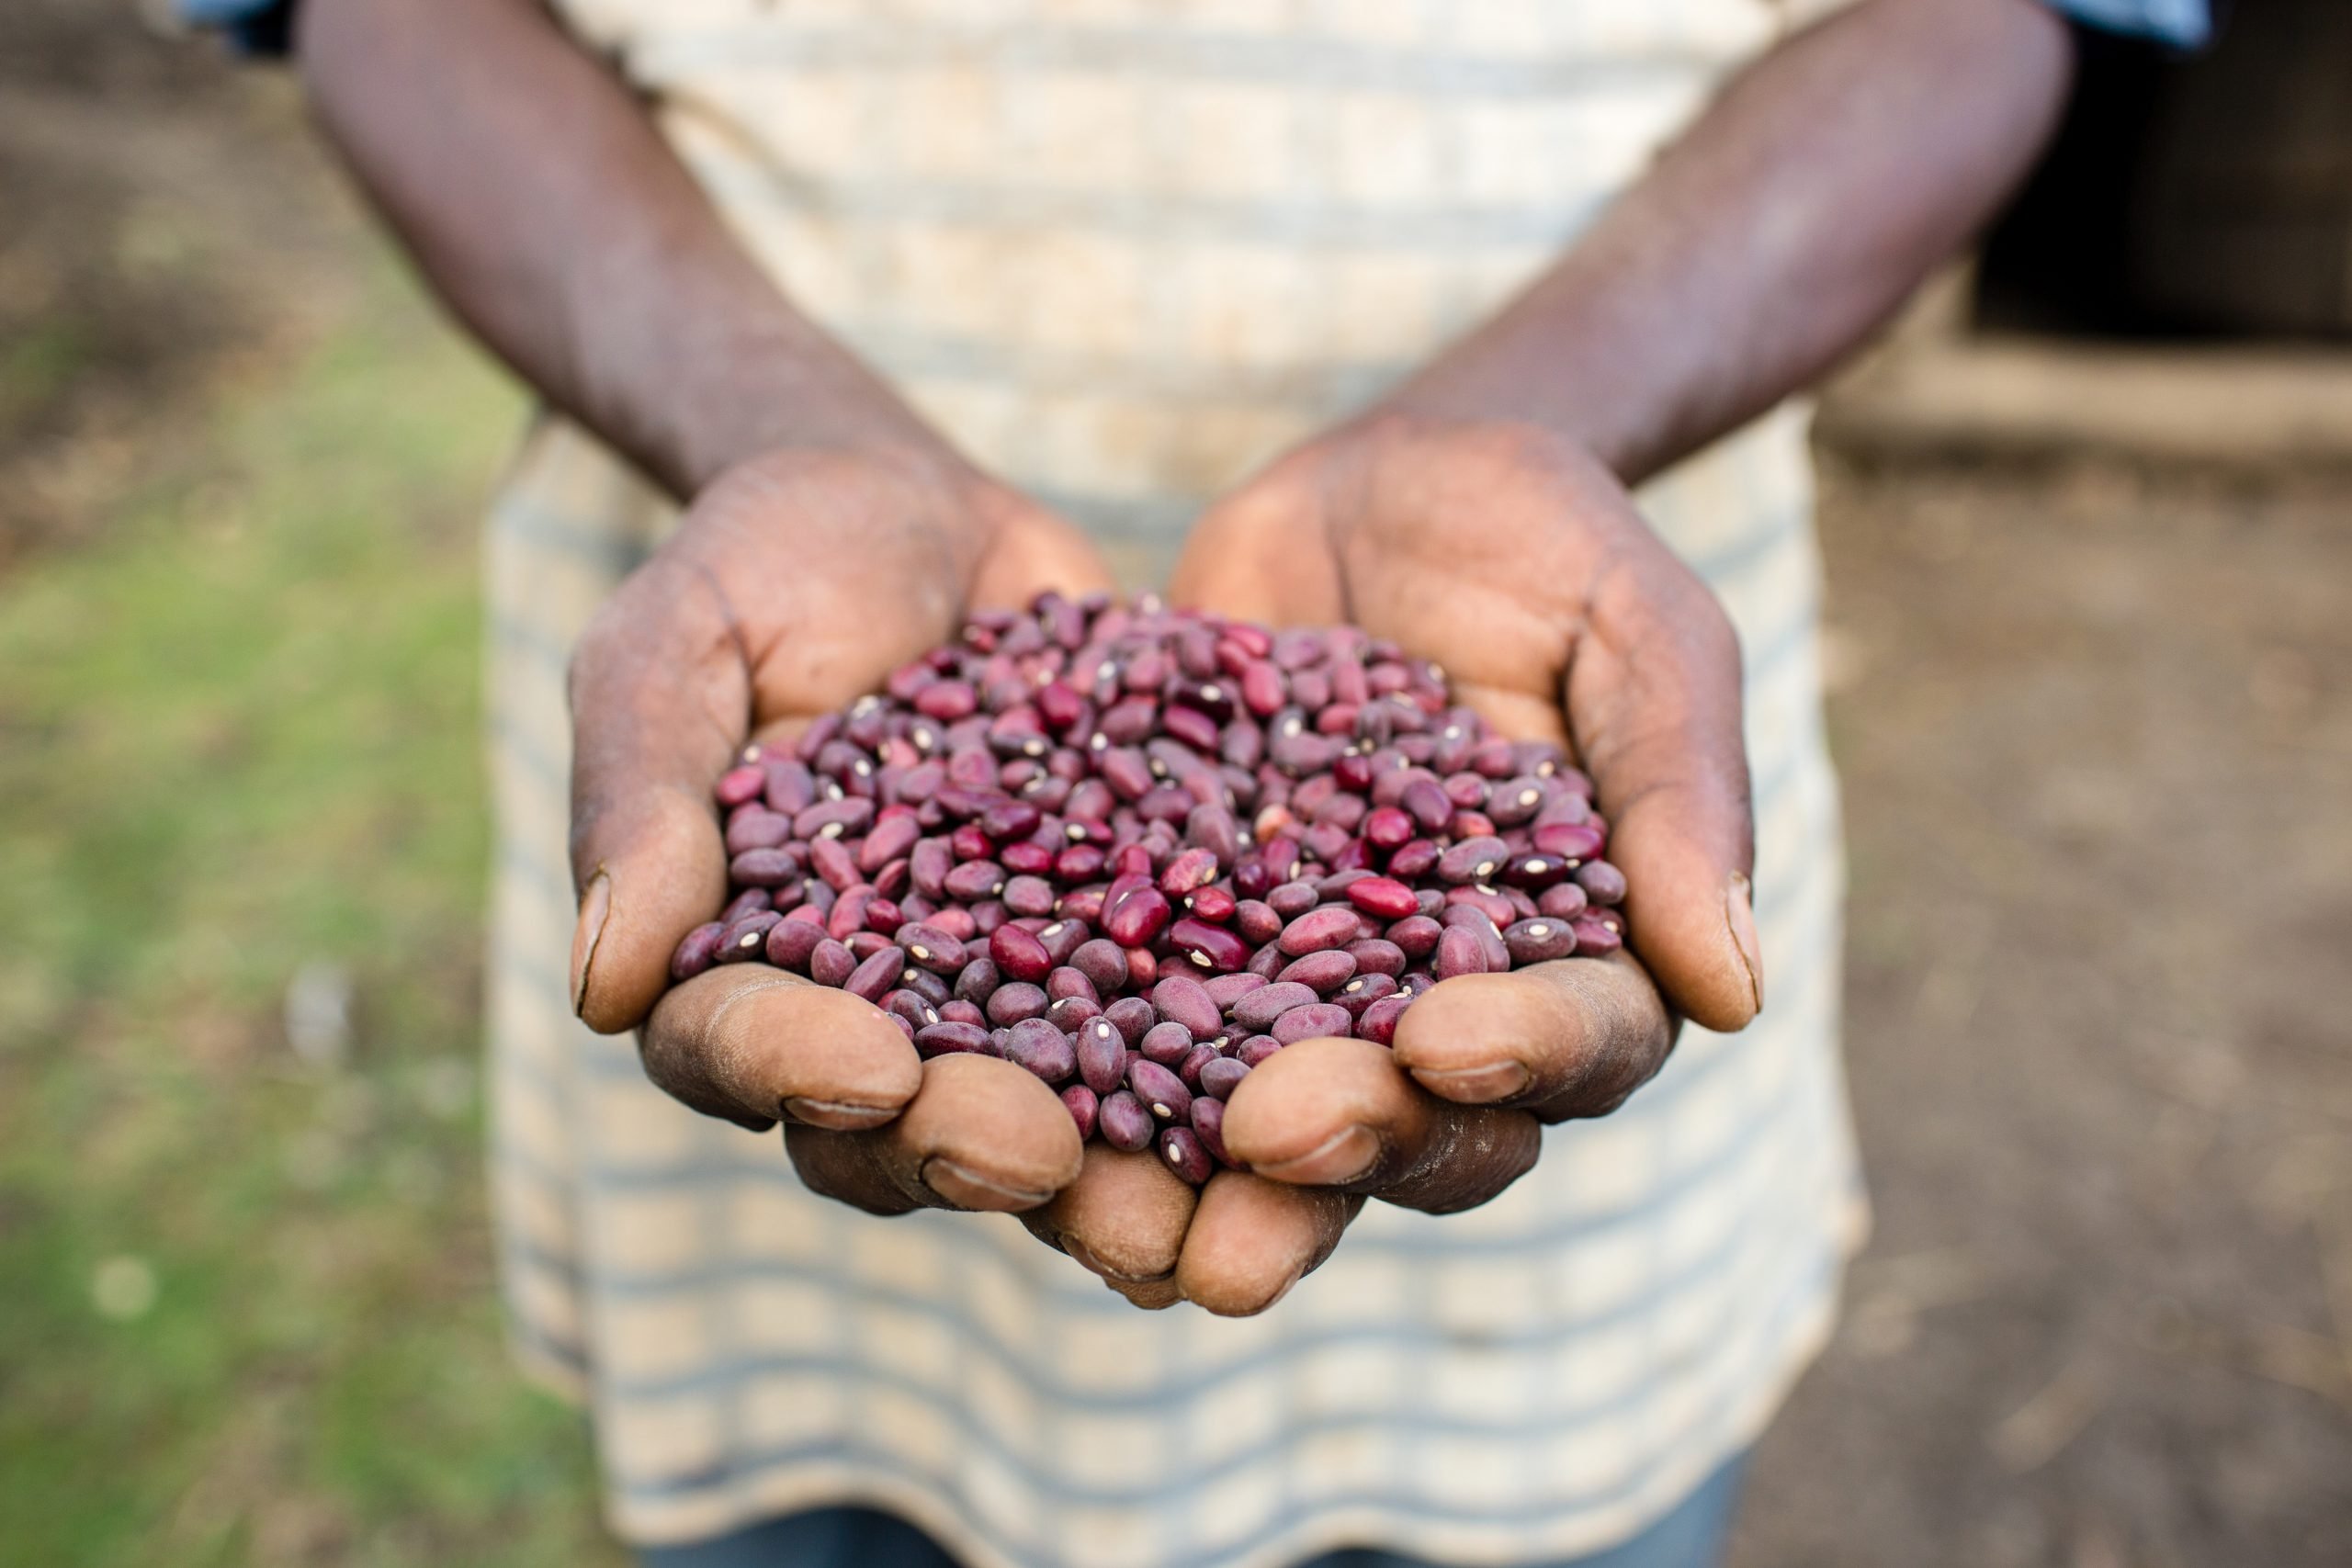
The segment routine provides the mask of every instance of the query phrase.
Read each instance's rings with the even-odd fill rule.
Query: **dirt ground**
[[[1878,1220],[1836,1342],[1763,1444],[1733,1559],[1739,1568],[1804,1564],[2310,1565],[2352,1562],[2352,475],[2304,472],[2210,475],[2120,464],[1892,464],[1831,452],[1826,479],[1833,734],[1845,775],[1852,870],[1849,1066]],[[143,29],[128,8],[95,0],[11,0],[0,18],[0,573],[34,552],[72,551],[170,443],[182,413],[274,375],[350,298],[374,243],[307,150],[288,96]]]

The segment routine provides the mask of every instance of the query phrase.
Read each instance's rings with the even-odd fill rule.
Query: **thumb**
[[[669,984],[669,958],[682,937],[720,908],[727,891],[727,855],[711,787],[745,743],[750,710],[750,680],[726,605],[707,579],[686,565],[656,558],[621,587],[584,632],[571,660],[571,692],[573,729],[571,855],[580,904],[571,955],[571,993],[575,1012],[598,1032],[617,1032],[640,1024]]]
[[[1610,821],[1609,858],[1624,873],[1629,887],[1624,911],[1632,944],[1676,1010],[1712,1031],[1743,1028],[1763,1006],[1762,969],[1750,899],[1753,841],[1749,778],[1742,728],[1741,661],[1736,635],[1711,592],[1645,528],[1634,523],[1594,584],[1586,621],[1566,672],[1566,705],[1577,750]]]

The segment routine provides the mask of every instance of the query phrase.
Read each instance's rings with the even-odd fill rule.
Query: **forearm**
[[[448,308],[526,379],[682,498],[742,457],[780,447],[874,445],[945,450],[893,391],[792,307],[729,233],[624,86],[579,48],[533,0],[469,0],[432,6],[403,0],[311,0],[303,9],[296,50],[322,125]]]
[[[1656,165],[1532,288],[1396,389],[1382,408],[1441,420],[1529,420],[1573,437],[1633,483],[1804,388],[1863,339],[2000,205],[2052,133],[2071,79],[2072,46],[2064,27],[2035,0],[1869,0],[1772,51],[1738,77]]]

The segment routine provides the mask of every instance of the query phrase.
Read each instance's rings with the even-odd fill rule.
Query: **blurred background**
[[[1852,874],[1849,1056],[1878,1218],[1838,1339],[1762,1446],[1735,1564],[2341,1564],[2352,1561],[2352,15],[2338,0],[2243,0],[2224,47],[2188,65],[2122,51],[2093,59],[2075,127],[1974,264],[1943,280],[1824,403],[1833,736],[1846,779]],[[0,10],[0,1562],[50,1565],[621,1563],[597,1526],[584,1426],[512,1371],[500,1339],[481,1179],[478,927],[488,848],[477,747],[476,514],[525,412],[516,390],[437,324],[308,140],[290,84],[164,31],[125,0],[12,0]]]

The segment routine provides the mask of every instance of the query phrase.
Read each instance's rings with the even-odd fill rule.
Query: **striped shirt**
[[[1138,1313],[1004,1217],[928,1213],[879,1221],[804,1193],[775,1139],[695,1115],[648,1085],[629,1040],[593,1036],[570,1018],[565,659],[583,622],[673,517],[593,439],[551,417],[537,424],[492,513],[487,544],[498,861],[492,936],[493,1170],[511,1321],[527,1360],[593,1402],[614,1523],[632,1540],[686,1540],[797,1507],[854,1498],[897,1509],[975,1564],[1273,1564],[1364,1541],[1442,1560],[1507,1562],[1593,1551],[1640,1529],[1757,1434],[1824,1335],[1862,1212],[1837,1047],[1841,881],[1836,788],[1822,735],[1805,412],[1778,410],[1644,490],[1647,516],[1720,594],[1742,637],[1758,829],[1758,923],[1775,988],[1762,1019],[1736,1038],[1690,1029],[1660,1077],[1609,1119],[1550,1129],[1539,1166],[1496,1202],[1447,1217],[1369,1206],[1331,1260],[1261,1318]],[[664,133],[739,231],[793,292],[980,461],[1094,527],[1134,582],[1156,576],[1199,505],[1285,446],[1361,404],[1532,276],[1695,114],[1724,74],[1826,5],[1755,0],[564,0],[561,14],[647,95]]]

